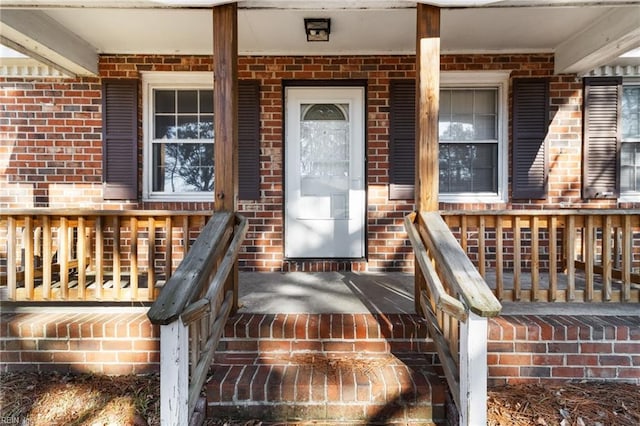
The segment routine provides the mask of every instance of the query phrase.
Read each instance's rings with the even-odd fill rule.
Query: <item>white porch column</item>
[[[460,425],[474,425],[483,426],[487,424],[487,378],[488,374],[487,355],[488,322],[487,318],[479,316],[470,311],[466,322],[460,322],[460,363],[459,367],[460,381],[460,414],[459,419]]]
[[[161,375],[160,388],[161,426],[185,425],[189,424],[188,400],[189,396],[189,344],[188,327],[183,324],[180,318],[178,319],[169,324],[160,326],[160,333],[161,338],[160,349],[161,353],[160,366]]]

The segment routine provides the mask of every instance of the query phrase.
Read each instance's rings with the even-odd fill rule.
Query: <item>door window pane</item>
[[[350,151],[348,111],[348,105],[322,104],[302,104],[301,109],[300,134],[300,158],[301,196],[334,196],[348,192],[349,184]]]

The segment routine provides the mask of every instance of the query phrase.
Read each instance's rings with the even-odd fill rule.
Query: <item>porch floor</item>
[[[328,313],[415,314],[414,299],[414,275],[400,272],[373,273],[369,272],[297,272],[277,273],[241,272],[239,284],[239,313],[264,314],[277,314],[298,313],[315,314]],[[551,303],[513,302],[503,301],[502,315],[638,315],[638,305],[634,303]],[[495,274],[487,273],[487,282],[494,288]],[[530,283],[523,282],[522,288],[530,288]],[[559,288],[563,288],[564,280],[560,280]]]

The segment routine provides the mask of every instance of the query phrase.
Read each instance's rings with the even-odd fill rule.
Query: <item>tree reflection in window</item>
[[[152,173],[153,191],[174,193],[189,192],[212,192],[214,184],[214,163],[213,144],[214,140],[213,107],[213,92],[209,90],[172,90],[154,90],[153,169]]]

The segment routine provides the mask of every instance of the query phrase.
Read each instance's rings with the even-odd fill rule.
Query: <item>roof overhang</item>
[[[83,0],[4,0],[0,9],[0,42],[69,75],[97,75],[99,54],[166,54],[209,55],[213,52],[211,7],[230,1],[178,0]],[[441,53],[512,53],[555,52],[556,72],[585,74],[597,67],[611,64],[620,54],[640,46],[640,2],[628,0],[603,1],[599,0],[443,0],[422,2],[442,6]],[[239,53],[243,55],[322,55],[415,54],[415,1],[364,0],[360,1],[327,0],[319,1],[285,0],[239,0]],[[303,20],[309,17],[326,17],[331,19],[331,38],[329,43],[307,43],[304,35]],[[631,59],[640,65],[640,58]]]

